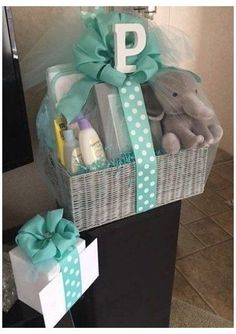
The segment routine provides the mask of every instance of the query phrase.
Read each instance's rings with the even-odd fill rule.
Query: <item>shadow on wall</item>
[[[46,86],[45,82],[28,89],[31,83],[35,83],[46,78],[46,72],[47,67],[62,63],[69,62],[73,55],[67,52],[72,48],[72,40],[75,40],[81,28],[79,17],[80,7],[38,7],[11,7],[12,11],[16,41],[22,74],[24,88],[28,90],[25,93],[26,106],[34,156],[37,151],[36,118],[40,104],[46,92]],[[20,225],[36,214],[45,211],[56,208],[56,204],[44,181],[38,171],[35,163],[32,163],[3,174],[3,228],[5,229]],[[40,80],[38,81],[34,71],[28,72],[31,64],[39,67]],[[66,48],[60,50],[61,41]],[[70,35],[66,40],[66,34],[69,30]],[[59,26],[61,33],[56,33]]]
[[[26,102],[29,125],[31,133],[33,148],[37,147],[36,129],[35,125],[37,113],[41,102],[46,92],[46,69],[51,66],[72,61],[72,47],[81,30],[80,11],[80,7],[12,7],[13,20],[19,57]]]
[[[56,208],[56,204],[49,191],[36,166],[35,161],[22,167],[17,168],[3,174],[3,230],[22,225],[27,220],[36,214],[42,212],[55,208]],[[29,90],[25,95],[26,106],[32,144],[34,159],[37,153],[37,145],[38,147],[36,131],[36,117],[38,109],[42,99],[46,92],[45,85],[38,85]]]
[[[56,204],[45,183],[37,169],[35,163],[32,163],[3,174],[3,229],[6,229],[21,225],[27,220],[36,214],[55,208]],[[27,56],[30,52],[38,43],[42,43],[42,36],[57,22],[59,16],[61,21],[69,11],[73,12],[73,9],[68,7],[12,7],[17,48],[21,65],[24,63],[27,69]],[[26,107],[34,155],[35,156],[37,150],[36,119],[37,113],[42,99],[46,92],[46,83],[37,85],[30,89],[25,93]],[[44,51],[53,47],[53,43],[46,45]],[[41,71],[44,78],[45,76],[45,71]]]
[[[72,43],[81,30],[81,26],[79,16],[81,7],[41,7],[18,7],[11,7],[13,19],[16,41],[22,74],[24,88],[28,90],[25,93],[26,106],[34,156],[37,151],[36,118],[40,104],[46,92],[46,83],[36,84],[41,80],[46,79],[46,72],[47,67],[62,63],[69,62],[72,57],[68,51],[72,48]],[[36,214],[45,211],[56,208],[56,204],[44,181],[38,171],[35,163],[32,163],[3,174],[3,228],[6,229],[23,224],[27,220]],[[40,80],[37,81],[38,76],[34,71],[30,72],[29,70],[34,64],[33,68],[39,67]],[[60,49],[62,40],[65,47]],[[35,86],[29,89],[32,82]],[[60,28],[60,33],[57,32],[58,28]],[[69,30],[70,36],[67,36]]]
[[[233,7],[202,7],[201,15],[200,34],[199,45],[196,56],[196,67],[203,78],[203,84],[210,101],[213,103],[216,113],[224,130],[224,135],[219,146],[231,154],[233,154]]]

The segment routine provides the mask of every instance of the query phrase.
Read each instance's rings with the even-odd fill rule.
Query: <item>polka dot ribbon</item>
[[[143,97],[140,85],[131,77],[126,80],[123,86],[119,88],[119,93],[131,141],[136,161],[136,212],[140,213],[148,210],[156,206],[157,171],[156,159],[152,140],[150,128]]]
[[[71,247],[60,262],[60,264],[63,280],[64,286],[65,300],[66,310],[68,311],[80,297],[82,289],[81,284],[80,264],[78,251],[77,251],[76,247]]]

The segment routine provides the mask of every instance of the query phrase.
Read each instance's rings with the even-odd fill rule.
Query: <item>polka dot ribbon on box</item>
[[[82,288],[81,275],[80,270],[80,266],[79,255],[77,249],[72,247],[60,262],[60,264],[63,280],[64,286],[65,300],[66,310],[69,310],[81,296]]]
[[[156,205],[156,195],[157,173],[156,159],[152,141],[151,133],[143,97],[140,85],[131,77],[125,81],[123,86],[119,88],[119,92],[130,137],[136,161],[136,212],[142,212],[155,207]]]

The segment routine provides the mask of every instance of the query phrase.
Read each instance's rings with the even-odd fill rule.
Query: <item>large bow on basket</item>
[[[18,231],[18,235],[16,237],[16,242],[21,249],[29,256],[34,264],[54,258],[58,260],[62,259],[63,255],[68,249],[71,246],[75,245],[76,241],[79,236],[79,231],[73,223],[63,218],[63,209],[57,209],[47,213],[45,218],[40,215],[37,215],[24,224],[22,228]]]
[[[148,24],[142,18],[123,13],[114,12],[106,13],[100,9],[96,13],[84,15],[84,21],[86,30],[77,43],[74,48],[75,64],[78,71],[86,76],[74,84],[69,92],[57,105],[57,111],[65,116],[68,123],[77,117],[86,101],[89,93],[91,89],[96,83],[103,82],[110,84],[116,87],[121,87],[128,77],[134,79],[138,83],[143,83],[149,80],[162,66],[160,59],[160,53],[156,37],[154,31],[150,30],[146,27],[146,37],[147,35],[146,45],[143,51],[137,55],[128,57],[127,64],[136,64],[136,72],[129,74],[121,73],[114,68],[114,35],[113,28],[114,24],[123,23],[140,23],[144,26]],[[126,39],[127,47],[132,47],[134,43],[134,34],[128,33]]]

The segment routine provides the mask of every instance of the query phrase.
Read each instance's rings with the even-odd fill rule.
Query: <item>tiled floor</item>
[[[180,225],[177,253],[176,269],[173,296],[184,301],[209,311],[231,321],[233,320],[233,210],[232,206],[233,192],[233,161],[232,156],[221,150],[218,150],[216,159],[203,194],[182,201],[182,205]]]

